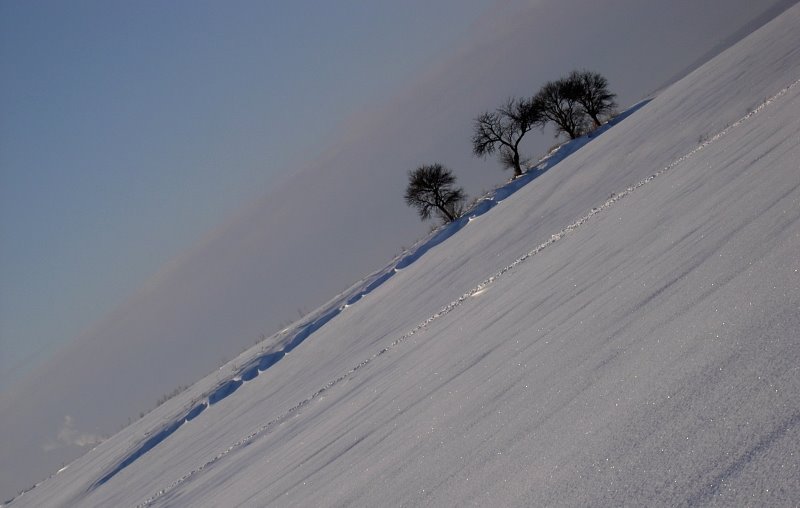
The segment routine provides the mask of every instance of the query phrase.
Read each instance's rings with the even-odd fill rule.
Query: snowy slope
[[[559,162],[556,156],[513,194],[501,189],[483,213],[422,246],[423,254],[400,260],[331,302],[311,319],[280,335],[271,349],[253,349],[12,502],[11,506],[159,506],[592,505],[794,505],[800,494],[800,78],[800,4],[674,85],[600,135],[565,150],[581,148]]]

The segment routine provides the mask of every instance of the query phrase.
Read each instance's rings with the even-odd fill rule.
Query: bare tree
[[[476,156],[483,157],[499,151],[500,160],[504,167],[513,168],[515,177],[521,176],[522,172],[519,145],[525,134],[537,125],[541,125],[544,120],[540,112],[532,100],[509,98],[504,105],[493,112],[485,112],[475,119],[474,132],[472,139],[473,152]]]
[[[543,117],[555,124],[557,132],[562,132],[566,134],[572,139],[579,137],[584,132],[586,125],[585,116],[577,99],[579,93],[577,83],[567,78],[554,81],[547,82],[534,97],[532,101]]]
[[[573,71],[567,79],[570,83],[570,90],[576,93],[575,99],[579,103],[584,114],[591,118],[597,128],[601,125],[600,115],[607,115],[611,113],[616,106],[615,98],[616,94],[611,93],[608,89],[608,82],[606,78],[598,73],[584,70],[582,71]]]
[[[409,173],[409,183],[405,193],[405,201],[410,206],[416,208],[422,220],[430,218],[432,213],[438,215],[445,223],[454,221],[462,214],[466,195],[462,188],[454,186],[456,178],[451,171],[438,163],[428,165],[424,165]]]

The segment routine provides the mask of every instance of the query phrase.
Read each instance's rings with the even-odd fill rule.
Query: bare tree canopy
[[[522,98],[518,99],[509,98],[504,105],[493,112],[485,112],[475,119],[474,132],[472,139],[473,152],[476,156],[483,157],[499,151],[500,160],[504,167],[514,168],[514,177],[520,176],[522,172],[519,145],[525,134],[537,125],[541,125],[544,119],[533,100]]]
[[[576,95],[576,100],[580,105],[584,114],[591,118],[597,128],[601,125],[600,116],[610,114],[616,106],[615,100],[616,94],[611,93],[608,89],[608,82],[606,78],[598,73],[585,70],[581,71],[573,71],[567,79],[570,83],[570,88]]]
[[[577,99],[579,95],[578,83],[566,78],[560,80],[547,82],[533,98],[533,102],[544,118],[554,123],[558,133],[562,132],[568,135],[572,140],[584,133],[586,121],[580,103]]]
[[[409,206],[416,208],[422,220],[428,219],[434,213],[440,217],[445,223],[454,221],[462,214],[466,195],[461,187],[455,187],[456,179],[452,172],[439,163],[421,166],[415,170],[409,172],[409,182],[405,194],[405,201]]]

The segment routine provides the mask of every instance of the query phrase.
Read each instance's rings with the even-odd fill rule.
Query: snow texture
[[[262,346],[245,353],[10,503],[14,506],[477,506],[738,505],[795,506],[800,494],[800,138],[800,4],[649,101],[636,106],[595,135],[567,144],[536,168],[481,201],[467,217],[437,231],[411,251]]]

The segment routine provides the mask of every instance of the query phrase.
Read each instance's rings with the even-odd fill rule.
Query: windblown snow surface
[[[471,215],[435,234],[408,254],[330,302],[311,317],[239,357],[15,500],[11,506],[600,506],[639,505],[796,506],[800,496],[800,6],[796,6],[595,136],[570,143],[523,177],[485,199]]]

